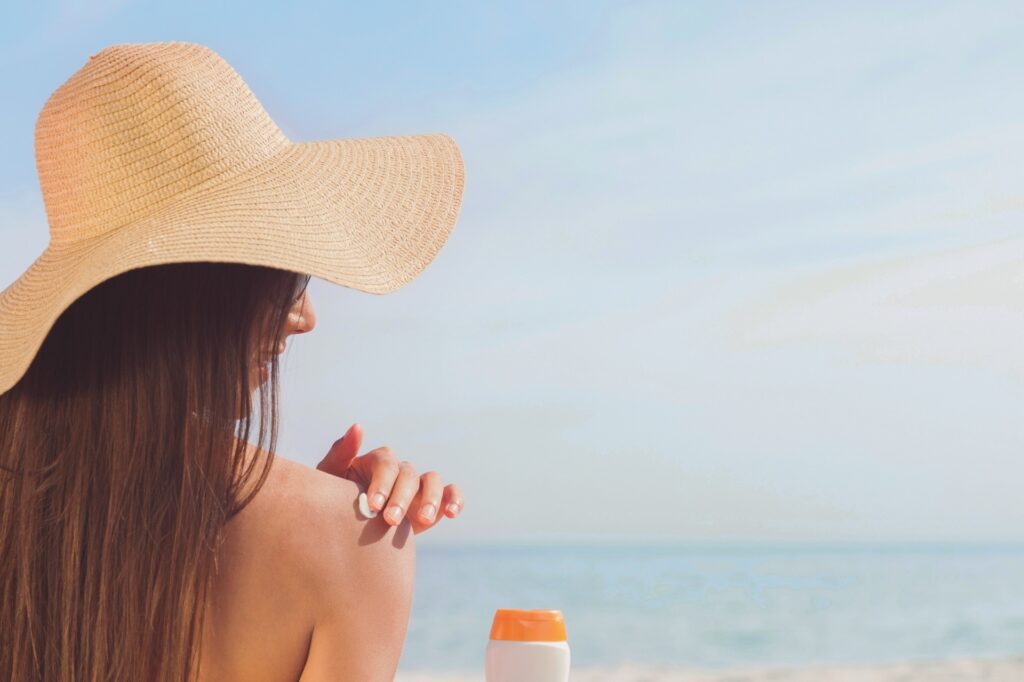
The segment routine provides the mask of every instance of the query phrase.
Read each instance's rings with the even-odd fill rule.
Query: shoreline
[[[579,667],[572,670],[569,682],[907,682],[974,682],[980,680],[995,682],[1019,682],[1024,679],[1024,655],[1000,658],[960,657],[937,660],[876,664],[819,664],[803,666],[743,666],[715,669],[674,666],[649,666],[629,664],[595,668]],[[394,682],[484,682],[482,666],[478,673],[398,672]]]

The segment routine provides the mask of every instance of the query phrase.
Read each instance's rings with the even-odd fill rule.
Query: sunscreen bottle
[[[497,609],[494,616],[485,658],[485,682],[569,682],[570,654],[563,617],[559,610],[539,610]]]

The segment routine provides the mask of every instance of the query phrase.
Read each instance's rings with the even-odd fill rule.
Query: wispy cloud
[[[671,537],[910,537],[939,532],[966,537],[1011,537],[1024,523],[1019,497],[1022,378],[1024,244],[1017,239],[1024,214],[1024,91],[1015,87],[1024,59],[1019,43],[1024,11],[1015,3],[771,4],[629,2],[577,23],[570,12],[550,16],[538,39],[535,14],[504,13],[500,34],[548,41],[582,26],[599,28],[573,42],[575,53],[522,42],[531,70],[510,74],[506,91],[464,51],[446,68],[407,71],[382,65],[360,88],[387,90],[415,80],[412,104],[354,114],[381,134],[439,130],[451,133],[464,153],[467,185],[459,227],[421,281],[390,297],[362,296],[314,281],[319,330],[296,342],[281,452],[309,463],[354,420],[365,424],[372,448],[385,443],[464,484],[481,515],[448,532],[529,536],[536,532],[627,532],[635,527]],[[296,61],[272,94],[305,130],[325,130],[348,94],[336,95],[323,114]],[[390,16],[369,12],[343,27],[322,51],[324,68],[350,62],[345,29],[389,36]],[[69,3],[50,27],[71,36],[76,21],[124,22],[123,4]],[[613,527],[593,522],[593,495],[613,498],[623,489],[645,493],[657,500],[621,509]],[[234,53],[260,55],[242,75],[255,81],[295,52],[284,35],[273,58],[238,37]],[[410,30],[388,64],[431,59],[441,48]],[[495,23],[483,12],[463,18],[487,65]],[[38,252],[17,238],[0,265],[13,276]],[[19,202],[3,220],[44,220],[41,203]],[[228,30],[241,3],[210,14],[206,31]],[[250,15],[254,36],[296,16]],[[519,511],[523,488],[548,497],[543,504]]]
[[[766,286],[753,299],[733,308],[725,319],[725,338],[740,348],[775,347],[832,348],[862,362],[908,365],[922,363],[985,371],[999,375],[1009,373],[1024,381],[1024,246],[1024,238],[1019,237],[896,258],[869,260],[850,265],[820,269],[812,273],[784,275]]]

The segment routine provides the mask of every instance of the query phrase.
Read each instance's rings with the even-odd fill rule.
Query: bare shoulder
[[[359,513],[358,498],[363,489],[355,483],[277,455],[264,487],[240,517],[248,511],[262,538],[264,548],[275,550],[278,559],[288,564],[289,571],[302,576],[304,585],[317,585],[326,580],[334,584],[343,579],[351,585],[349,570],[359,572],[387,570],[387,566],[409,564],[414,560],[414,535],[407,521],[392,528],[380,517],[367,520]]]
[[[279,492],[285,497],[277,502],[290,526],[300,528],[291,539],[291,554],[297,563],[292,569],[306,587],[305,593],[314,623],[307,659],[300,678],[301,682],[349,680],[367,682],[393,680],[405,638],[412,599],[415,565],[414,534],[407,520],[392,528],[380,516],[366,520],[358,510],[358,497],[362,490],[355,483],[288,460],[281,460]]]
[[[249,504],[229,522],[221,552],[210,632],[203,635],[212,653],[205,679],[300,679],[304,682],[346,679],[366,681],[392,679],[393,668],[387,675],[359,668],[362,664],[380,669],[398,661],[408,618],[414,575],[414,536],[407,521],[393,528],[379,518],[365,520],[358,511],[359,485],[275,454],[267,480]],[[357,676],[338,678],[338,669],[359,671]],[[363,627],[370,627],[367,639]]]
[[[271,522],[281,536],[292,544],[293,556],[314,569],[326,561],[331,561],[332,575],[337,575],[338,569],[348,565],[358,569],[361,563],[375,564],[380,561],[398,559],[407,554],[414,554],[414,535],[408,522],[391,527],[379,516],[374,519],[366,519],[359,513],[358,498],[363,489],[354,482],[318,470],[312,467],[277,456],[275,460],[271,493],[265,500],[267,509],[275,518]]]

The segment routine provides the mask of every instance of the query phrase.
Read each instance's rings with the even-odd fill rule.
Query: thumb
[[[328,452],[316,467],[316,469],[338,476],[343,476],[348,469],[353,459],[357,456],[362,440],[362,427],[357,423],[350,427],[343,437],[334,442]]]

